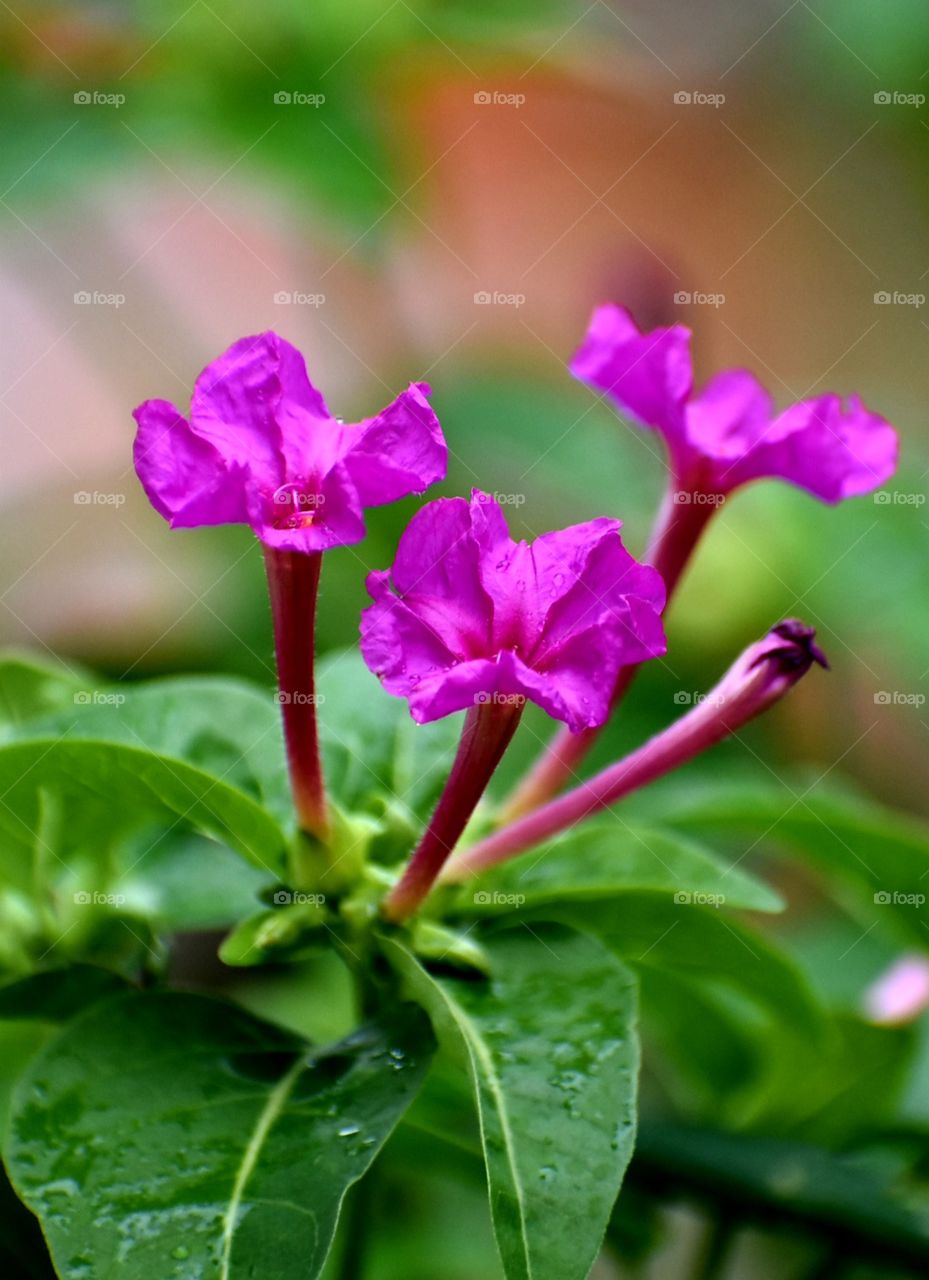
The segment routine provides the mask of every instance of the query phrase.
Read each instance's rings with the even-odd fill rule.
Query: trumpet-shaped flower
[[[135,467],[153,507],[175,527],[236,523],[248,523],[265,546],[280,550],[313,553],[362,540],[365,533],[363,509],[421,492],[446,474],[447,450],[437,418],[428,403],[429,387],[414,383],[375,417],[350,425],[332,417],[321,395],[309,381],[302,354],[277,334],[268,332],[239,340],[200,374],[194,389],[189,420],[167,400],[148,400],[134,411],[138,427],[134,450]]]
[[[391,693],[408,698],[412,716],[421,723],[489,701],[533,701],[575,731],[604,722],[618,671],[623,665],[664,654],[665,641],[660,618],[665,592],[658,572],[635,561],[622,546],[618,520],[601,519],[542,535],[529,544],[512,540],[498,502],[475,490],[470,501],[443,498],[427,505],[413,519],[401,539],[392,571],[371,574],[366,583],[374,602],[362,616],[362,650],[367,663]]]
[[[898,449],[897,434],[888,422],[867,409],[855,395],[845,402],[834,393],[803,400],[777,415],[770,397],[751,373],[740,369],[720,373],[695,394],[690,348],[690,330],[678,324],[642,334],[626,309],[607,304],[595,310],[586,338],[569,366],[576,377],[609,395],[619,408],[641,423],[661,432],[667,441],[676,488],[724,494],[752,480],[775,476],[802,488],[829,504],[869,492],[883,484],[895,471]]]

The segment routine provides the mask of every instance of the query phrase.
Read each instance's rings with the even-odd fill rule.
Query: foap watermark
[[[303,491],[298,484],[287,483],[281,486],[276,490],[273,496],[274,504],[298,510],[315,510],[325,505],[325,495],[314,491]]]
[[[723,700],[719,695],[692,691],[677,690],[673,696],[674,705],[693,706],[701,705],[708,702],[714,705],[722,705]]]
[[[100,690],[79,690],[74,693],[73,702],[77,705],[89,705],[122,706],[126,700],[125,695],[119,692]]]
[[[126,494],[117,492],[85,491],[76,491],[73,496],[74,505],[99,506],[110,506],[118,508],[126,503]]]
[[[489,106],[504,106],[518,109],[526,104],[526,95],[518,92],[505,92],[494,90],[482,90],[474,93],[473,100],[476,105]]]
[[[273,898],[273,903],[278,906],[293,905],[309,905],[318,907],[325,906],[326,896],[320,893],[309,893],[284,889],[274,891]]]
[[[312,93],[301,91],[290,91],[282,90],[274,92],[273,99],[274,105],[290,105],[307,106],[318,108],[326,103],[326,95],[318,92]]]
[[[526,901],[525,895],[517,893],[508,893],[497,891],[479,891],[473,894],[474,905],[484,906],[520,907],[524,905]]]
[[[881,490],[873,494],[873,502],[878,505],[898,505],[920,507],[925,504],[926,494],[914,491],[899,491]]]
[[[913,906],[922,907],[926,901],[926,896],[922,893],[895,891],[878,891],[873,894],[874,905]]]
[[[894,90],[880,90],[873,93],[873,100],[876,105],[898,105],[914,107],[919,107],[925,104],[927,96],[918,92],[905,92]]]
[[[725,294],[718,292],[686,291],[676,291],[673,298],[675,305],[704,306],[718,308],[725,304],[726,300]]]
[[[917,308],[922,307],[926,301],[926,295],[918,292],[908,293],[897,290],[893,291],[879,290],[874,293],[873,300],[876,305],[889,306],[907,306]]]
[[[120,907],[124,906],[127,902],[125,895],[106,892],[81,890],[73,893],[73,900],[76,905],[82,905]]]
[[[275,701],[281,705],[301,705],[322,706],[327,699],[324,694],[314,692],[310,693],[299,691],[279,691],[274,694]]]
[[[501,306],[507,306],[518,308],[525,304],[527,296],[521,293],[508,293],[500,291],[489,291],[483,290],[474,293],[473,300],[476,305]]]
[[[679,890],[674,893],[673,898],[675,905],[690,905],[707,906],[718,908],[726,903],[726,896],[721,893],[713,893],[697,890]]]
[[[126,301],[125,295],[117,292],[109,293],[97,290],[93,291],[82,290],[74,293],[73,300],[75,305],[90,306],[105,306],[117,309],[124,305]]]
[[[327,296],[323,293],[281,290],[274,293],[273,300],[276,305],[293,305],[319,307],[325,304]]]
[[[689,505],[721,507],[726,500],[726,495],[720,493],[699,491],[680,490],[673,493],[673,503],[680,505]]]
[[[686,105],[709,106],[717,109],[725,104],[726,96],[722,93],[709,93],[698,90],[689,91],[682,90],[674,92],[673,99],[675,105]]]
[[[77,105],[105,106],[119,108],[125,104],[126,98],[124,94],[116,92],[106,92],[98,90],[80,90],[73,93],[73,102]]]
[[[525,705],[526,699],[525,695],[514,693],[509,694],[497,692],[491,692],[481,691],[475,695],[473,700],[475,705],[492,705],[508,707],[521,707]]]
[[[492,501],[500,505],[510,505],[518,508],[526,503],[526,495],[521,493],[504,493],[495,491],[489,494],[481,493],[474,496],[477,502],[484,504],[488,504]]]
[[[894,690],[881,690],[875,692],[873,698],[875,705],[884,706],[907,706],[922,707],[927,700],[923,693]]]

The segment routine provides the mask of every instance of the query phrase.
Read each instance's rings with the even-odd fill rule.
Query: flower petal
[[[827,395],[795,404],[777,417],[759,442],[728,473],[727,488],[769,475],[779,477],[804,489],[827,503],[834,504],[850,497],[869,493],[887,481],[895,472],[899,447],[898,437],[893,427],[883,418],[869,411],[858,397],[851,396],[846,406],[838,395]]]
[[[724,477],[727,466],[741,458],[764,438],[772,423],[774,408],[771,397],[752,374],[746,370],[734,369],[720,374],[710,380],[699,394],[689,403],[686,414],[687,438],[694,450],[703,457],[719,461],[725,465],[713,472]]]
[[[137,407],[133,414],[138,426],[133,448],[134,465],[147,496],[156,510],[176,528],[244,521],[247,517],[245,490],[246,472],[241,466],[229,463],[213,446],[192,431],[188,422],[174,405],[162,400],[149,400]]]
[[[361,650],[366,663],[390,693],[412,699],[422,680],[444,673],[454,663],[456,658],[426,621],[391,591],[389,573],[381,572],[368,575],[366,586],[375,603],[363,610],[361,618]]]
[[[364,421],[352,430],[357,433],[343,457],[344,462],[364,506],[393,502],[414,493],[421,493],[430,485],[445,478],[447,467],[447,447],[437,418],[427,400],[431,388],[421,383],[411,385],[374,418]]]
[[[684,407],[693,386],[693,373],[690,352],[690,331],[679,325],[656,329],[646,334],[641,333],[629,312],[608,303],[595,310],[584,341],[572,360],[569,368],[575,377],[610,395],[620,408],[645,425],[661,430],[672,445],[682,438],[684,430]]]
[[[573,638],[595,625],[608,628],[613,637],[610,661],[614,676],[622,665],[664,653],[665,646],[660,617],[666,594],[663,580],[656,570],[635,560],[625,548],[617,530],[618,522],[602,520],[564,530],[560,536],[570,535],[575,545],[575,563],[568,590],[551,605],[539,643],[535,662],[545,667],[556,652]]]
[[[261,487],[271,491],[315,462],[316,440],[321,431],[325,447],[327,430],[337,438],[336,424],[332,424],[322,397],[309,382],[301,353],[272,331],[239,340],[203,370],[195,386],[192,402],[191,422],[194,431],[215,446],[228,461],[247,467]]]
[[[426,505],[413,518],[401,538],[392,571],[392,579],[397,592],[433,629],[452,652],[462,658],[487,652],[493,617],[493,605],[483,586],[479,568],[479,548],[473,536],[469,506],[462,498],[436,500]]]

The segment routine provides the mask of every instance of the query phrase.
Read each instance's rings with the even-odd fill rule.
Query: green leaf
[[[44,735],[62,736],[69,740],[117,743],[183,762],[238,790],[269,810],[283,827],[293,820],[283,745],[279,706],[269,692],[246,682],[222,677],[171,677],[133,685],[106,685],[82,691],[85,700],[40,723]],[[38,736],[37,725],[28,726],[28,737]]]
[[[0,812],[0,867],[4,884],[30,896],[46,876],[60,882],[64,872],[66,891],[92,893],[106,890],[120,870],[114,847],[145,825],[159,824],[160,829],[178,827],[196,830],[232,847],[275,879],[284,872],[285,833],[261,803],[218,776],[181,759],[132,745],[58,735],[0,746],[0,792],[5,796]]]
[[[365,1173],[421,1083],[431,1052],[432,1038],[422,1013],[409,1007],[395,1011],[388,1026],[370,1025],[329,1049],[317,1050],[232,1006],[200,996],[175,993],[127,995],[94,1007],[57,1036],[34,1061],[15,1094],[5,1157],[16,1191],[41,1219],[59,1275],[118,1275],[124,1280],[193,1276],[208,1280],[312,1280],[324,1265],[346,1190]]]
[[[735,990],[747,994],[777,1016],[785,1026],[805,1035],[822,1033],[821,1011],[805,978],[788,956],[762,936],[720,911],[689,903],[675,903],[670,894],[634,893],[610,901],[540,908],[535,917],[556,919],[597,936],[622,959],[634,965],[673,969],[692,976],[718,979]]]
[[[492,979],[440,976],[427,970],[398,939],[383,939],[386,954],[404,980],[406,991],[426,1007],[441,1043],[470,1071],[479,1110],[495,1233],[508,1280],[584,1280],[594,1262],[633,1147],[638,1056],[635,984],[629,973],[594,940],[562,927],[543,925],[481,935],[481,942],[492,965]]]
[[[659,1176],[662,1189],[675,1186],[721,1202],[735,1216],[774,1218],[781,1226],[803,1224],[841,1241],[848,1258],[879,1248],[877,1256],[882,1264],[929,1261],[929,1198],[922,1186],[918,1197],[911,1180],[899,1177],[899,1165],[875,1155],[854,1151],[838,1156],[812,1146],[753,1135],[746,1136],[663,1124],[641,1126],[635,1168]]]
[[[329,655],[318,667],[318,688],[325,701],[321,705],[320,728],[327,783],[344,811],[368,813],[380,819],[386,831],[377,851],[385,861],[405,855],[434,807],[449,772],[461,730],[459,715],[424,725],[415,724],[404,701],[383,692],[355,649]]]
[[[26,651],[6,650],[0,653],[0,733],[19,727],[60,707],[74,706],[74,697],[87,687],[87,678],[61,664],[45,660]]]
[[[140,917],[151,919],[158,928],[166,930],[208,930],[226,927],[255,911],[260,905],[260,894],[269,884],[268,872],[244,862],[233,850],[214,841],[189,833],[171,833],[153,838],[151,832],[142,832],[139,839],[128,844],[123,859],[129,867],[114,880],[113,890],[125,899],[125,908]]]
[[[772,1043],[797,1050],[797,1037],[784,1038],[779,1028],[765,1038],[770,1023],[757,1027],[752,1008],[729,1009],[712,984],[671,968],[640,966],[643,1039],[647,1049],[646,1056],[663,1091],[671,1098],[676,1114],[698,1122],[739,1125],[752,1110],[768,1064],[766,1052]]]
[[[0,986],[0,1019],[24,1020],[60,1023],[69,1020],[84,1009],[101,1000],[125,991],[125,982],[111,971],[93,966],[79,964],[67,968],[51,969]]]
[[[729,841],[749,837],[766,848],[780,849],[805,858],[841,887],[842,895],[860,920],[879,925],[898,937],[925,949],[929,940],[926,903],[929,896],[929,823],[904,815],[861,796],[835,787],[811,787],[799,780],[794,788],[783,790],[756,784],[706,787],[668,796],[661,809],[665,821],[706,838]]]
[[[459,910],[483,915],[520,906],[532,907],[543,903],[605,899],[636,891],[663,891],[689,894],[691,898],[719,900],[729,906],[770,912],[783,909],[783,902],[773,890],[741,869],[714,858],[703,846],[671,832],[627,825],[607,816],[539,846],[467,883],[455,904]]]

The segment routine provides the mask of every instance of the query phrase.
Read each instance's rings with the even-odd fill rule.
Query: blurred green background
[[[878,7],[860,0],[601,0],[313,2],[32,3],[0,7],[1,98],[7,125],[0,161],[0,295],[6,320],[0,367],[1,642],[54,651],[128,680],[172,670],[223,669],[273,683],[272,651],[259,548],[247,529],[171,533],[145,501],[131,471],[132,406],[148,396],[186,402],[197,371],[236,338],[271,326],[301,347],[334,412],[352,420],[373,414],[412,379],[428,380],[454,457],[446,493],[480,487],[519,498],[508,507],[514,530],[526,536],[602,513],[622,516],[629,548],[641,553],[663,480],[658,438],[622,423],[565,369],[597,301],[625,302],[645,325],[681,320],[692,327],[699,376],[736,364],[754,369],[781,403],[827,390],[858,394],[900,428],[901,472],[886,492],[832,509],[774,482],[747,489],[720,514],[670,615],[668,660],[650,666],[600,751],[609,756],[677,715],[682,695],[705,690],[738,649],[788,613],[815,623],[834,670],[813,673],[792,699],[696,770],[718,777],[853,779],[882,802],[926,816],[929,565],[927,558],[929,295],[929,10],[918,0]],[[790,884],[794,938],[821,986],[850,1008],[892,955],[822,904],[815,883]],[[385,567],[415,502],[370,513],[368,541],[327,556],[320,625],[324,648],[354,643],[367,569]],[[547,729],[533,716],[507,764],[511,776]]]

